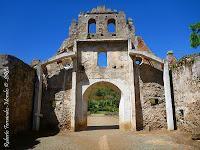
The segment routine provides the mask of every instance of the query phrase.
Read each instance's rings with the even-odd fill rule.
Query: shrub
[[[119,108],[120,95],[121,94],[109,88],[99,88],[93,93],[91,93],[90,98],[88,102],[88,111],[90,111],[92,113],[96,113],[100,111],[113,112],[118,112]]]

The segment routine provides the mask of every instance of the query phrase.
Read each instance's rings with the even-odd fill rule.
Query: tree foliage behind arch
[[[105,87],[106,88],[102,87],[101,88],[97,88],[89,97],[88,106],[88,111],[90,111],[90,113],[96,113],[101,111],[110,112],[118,112],[119,110],[120,94],[112,89]]]

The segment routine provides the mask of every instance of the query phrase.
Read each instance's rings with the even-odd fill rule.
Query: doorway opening
[[[121,91],[114,84],[107,82],[99,82],[92,85],[86,90],[84,94],[87,101],[87,130],[91,130],[110,129],[118,129],[119,127],[119,108],[121,96]]]

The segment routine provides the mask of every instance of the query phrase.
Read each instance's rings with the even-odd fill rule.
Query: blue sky
[[[198,52],[200,52],[200,48],[196,49],[190,48],[189,37],[190,32],[189,25],[200,21],[200,0],[70,0],[11,0],[0,0],[0,54],[11,54],[21,59],[27,63],[30,63],[32,59],[38,59],[45,60],[54,55],[62,42],[68,35],[68,29],[72,19],[77,19],[79,12],[89,10],[99,5],[104,5],[107,7],[118,10],[123,10],[127,16],[133,18],[134,24],[136,28],[136,34],[142,36],[146,43],[157,56],[164,58],[168,50],[173,50],[175,54],[178,58],[187,54]]]

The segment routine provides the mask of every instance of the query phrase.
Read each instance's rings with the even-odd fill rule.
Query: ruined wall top
[[[70,27],[69,28],[69,35],[67,39],[65,39],[58,51],[58,53],[66,52],[69,51],[73,51],[73,49],[74,41],[78,40],[97,39],[106,39],[110,40],[115,39],[123,39],[127,40],[130,39],[133,47],[133,49],[137,48],[138,43],[142,43],[141,42],[137,40],[142,38],[137,38],[135,35],[135,29],[132,18],[126,19],[126,14],[122,11],[113,10],[109,9],[104,6],[99,6],[96,8],[94,8],[90,11],[85,12],[81,12],[78,17],[78,21],[74,20],[72,22]],[[149,50],[147,46],[146,49]],[[92,26],[93,28],[90,27]]]
[[[87,14],[91,13],[96,14],[111,13],[117,13],[117,10],[112,10],[108,8],[107,8],[104,6],[97,6],[97,8],[93,8],[90,12],[87,12]]]

